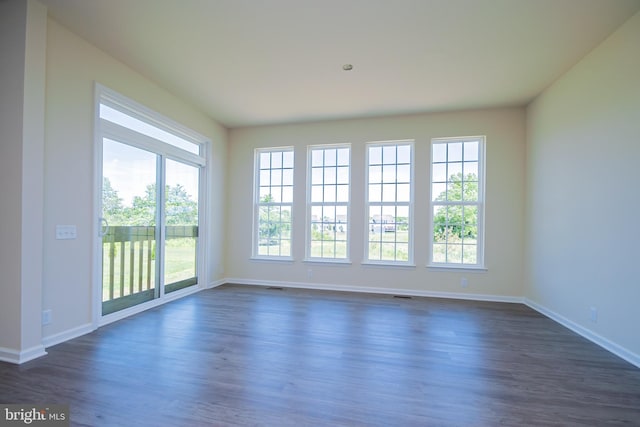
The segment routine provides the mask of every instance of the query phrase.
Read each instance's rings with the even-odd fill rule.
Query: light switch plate
[[[75,225],[56,225],[56,239],[60,240],[71,239],[77,239],[77,229]]]

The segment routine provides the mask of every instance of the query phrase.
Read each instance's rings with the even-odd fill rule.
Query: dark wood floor
[[[95,332],[48,349],[50,355],[20,366],[0,363],[0,403],[70,403],[73,426],[209,426],[213,425],[426,426],[571,426],[640,425],[640,370],[523,305],[421,298],[403,299],[387,296],[287,289],[282,290],[226,285],[213,290],[207,290],[99,329]]]

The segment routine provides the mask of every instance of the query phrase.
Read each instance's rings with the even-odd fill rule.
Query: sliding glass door
[[[156,267],[158,231],[157,226],[159,213],[156,201],[156,192],[158,172],[158,156],[150,152],[105,138],[103,141],[102,216],[105,227],[102,238],[102,311],[103,315],[111,313],[158,297]]]
[[[204,141],[193,138],[177,125],[104,88],[99,89],[98,143],[100,177],[99,181],[101,236],[100,286],[101,312],[103,316],[158,299],[162,300],[166,295],[198,284],[200,251],[199,237],[201,197],[200,184],[205,173]]]
[[[198,168],[173,160],[167,159],[165,165],[165,176],[166,180],[164,209],[165,225],[164,260],[164,284],[165,294],[193,285],[197,282],[198,214],[198,200],[199,172]]]

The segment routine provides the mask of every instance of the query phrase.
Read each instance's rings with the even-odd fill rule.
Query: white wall
[[[410,293],[463,293],[468,296],[490,295],[500,297],[518,297],[522,295],[523,249],[525,118],[524,109],[501,109],[394,117],[234,129],[230,131],[229,173],[228,180],[232,188],[228,196],[228,253],[226,267],[226,277],[255,283],[273,281],[294,283],[303,286],[367,287],[373,291],[398,290]],[[435,271],[425,268],[429,255],[428,228],[430,139],[434,137],[460,136],[487,135],[486,212],[486,272]],[[365,146],[367,142],[394,139],[416,139],[415,194],[415,267],[386,267],[362,265],[364,249],[364,206]],[[305,233],[306,148],[308,144],[352,143],[351,266],[304,263]],[[250,259],[252,252],[252,209],[254,148],[275,146],[295,146],[293,249],[295,261],[291,263],[256,261]],[[462,277],[468,277],[469,287],[463,290],[459,284]],[[309,279],[307,272],[310,267],[314,275]]]
[[[0,2],[0,52],[2,56],[0,63],[0,145],[0,196],[3,200],[0,204],[0,266],[0,287],[2,294],[0,301],[0,348],[16,350],[20,348],[21,342],[20,336],[21,326],[20,312],[21,278],[21,234],[22,212],[22,128],[26,26],[26,4],[19,2]]]
[[[43,175],[44,129],[44,95],[46,40],[46,8],[34,0],[24,1],[14,0],[0,3],[0,50],[2,57],[0,68],[0,125],[2,142],[0,146],[0,219],[0,264],[2,297],[0,301],[0,359],[20,363],[44,354],[41,338],[42,259]]]
[[[213,143],[210,152],[211,176],[208,185],[212,206],[209,220],[213,223],[224,224],[225,164],[227,153],[226,130],[208,117],[136,72],[96,48],[50,19],[48,24],[47,45],[45,188],[44,253],[44,277],[43,308],[52,310],[53,324],[44,327],[44,336],[51,341],[89,325],[92,320],[92,260],[97,220],[92,210],[94,197],[93,181],[94,173],[94,80],[210,138]],[[223,278],[224,237],[218,228],[209,236],[203,236],[208,245],[208,277],[204,279],[207,284]],[[78,237],[74,240],[55,240],[55,224],[73,224],[77,226]]]
[[[630,20],[538,97],[527,109],[527,240],[526,297],[566,323],[614,349],[640,365],[640,306],[640,280],[638,272],[640,257],[640,102],[640,12]],[[598,310],[597,323],[590,320],[591,306]]]

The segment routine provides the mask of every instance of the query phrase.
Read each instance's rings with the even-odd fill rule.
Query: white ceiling
[[[49,7],[50,16],[71,30],[150,79],[189,102],[228,127],[492,107],[525,105],[640,9],[640,0],[39,0]],[[344,63],[353,63],[353,71],[342,71]]]

